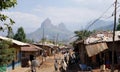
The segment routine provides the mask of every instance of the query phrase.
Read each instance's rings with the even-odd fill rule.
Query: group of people
[[[55,70],[55,71],[60,72],[66,72],[66,71],[68,68],[68,66],[75,62],[75,54],[72,52],[68,52],[67,50],[64,54],[60,53],[55,56],[54,66]]]
[[[54,65],[55,71],[60,72],[66,72],[68,68],[70,65],[75,63],[75,57],[76,59],[74,52],[72,51],[66,51],[63,55],[62,52],[56,53],[54,56]],[[35,56],[31,55],[30,54],[30,59],[28,63],[29,63],[29,65],[31,68],[31,72],[36,72],[36,68],[40,66],[41,64],[36,58]]]

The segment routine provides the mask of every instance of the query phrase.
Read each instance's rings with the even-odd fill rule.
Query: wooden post
[[[114,22],[113,35],[113,41],[112,54],[112,65],[111,72],[114,72],[114,56],[115,44],[115,36],[116,24],[116,14],[117,10],[116,12],[117,8],[117,0],[115,0],[115,4],[114,17]]]

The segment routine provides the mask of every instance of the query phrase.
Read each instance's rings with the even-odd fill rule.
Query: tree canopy
[[[11,26],[15,23],[13,20],[4,14],[1,13],[3,12],[0,12],[0,22],[1,20],[0,27],[0,32],[1,30],[5,31],[3,30],[9,30],[7,31],[12,30]],[[6,10],[7,9],[13,7],[17,4],[17,0],[0,0],[0,11]],[[7,22],[6,23],[6,21],[7,21]],[[9,22],[8,23],[8,21],[9,21]]]
[[[14,35],[13,39],[23,42],[32,43],[34,43],[34,40],[27,39],[26,37],[26,33],[24,31],[23,27],[19,27],[21,28],[18,28],[17,33],[16,32],[15,36],[13,32],[10,32],[9,36],[12,37]]]
[[[91,31],[83,30],[81,31],[76,31],[74,32],[76,37],[77,37],[77,41],[80,40],[81,40],[89,36],[92,32]]]
[[[5,9],[7,9],[13,7],[17,4],[17,1],[15,0],[0,0],[0,9],[1,11]]]
[[[2,11],[15,6],[17,4],[17,0],[0,0],[0,31],[2,31],[7,30],[8,32],[8,36],[10,36],[10,32],[12,32],[12,26],[15,22],[10,18],[4,14],[3,15]],[[15,55],[15,49],[13,48],[11,48],[12,43],[8,41],[4,41],[0,40],[0,66],[3,65],[1,66],[6,65],[9,63],[12,63],[10,62],[14,59]]]
[[[10,46],[13,44],[9,41],[0,41],[0,65],[5,65],[9,63],[14,59],[15,55],[15,49],[14,48],[10,48]]]
[[[14,37],[14,39],[19,41],[26,42],[26,35],[24,31],[23,27],[19,27],[21,28],[18,28],[17,32]]]

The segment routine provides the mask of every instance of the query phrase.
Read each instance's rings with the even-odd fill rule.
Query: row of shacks
[[[79,63],[81,64],[85,64],[92,67],[93,69],[96,68],[100,68],[100,66],[104,64],[106,68],[111,68],[112,60],[112,48],[114,48],[114,68],[120,69],[120,31],[116,31],[115,34],[115,44],[113,47],[113,33],[109,31],[101,31],[97,32],[93,34],[84,40],[83,40],[76,42],[75,48],[75,52],[79,54],[79,60],[80,58]]]
[[[15,48],[15,56],[13,60],[9,62],[11,63],[7,64],[6,69],[7,67],[8,72],[9,71],[16,68],[17,67],[22,67],[20,66],[24,67],[28,66],[28,60],[29,62],[30,58],[35,57],[40,57],[45,51],[46,55],[47,56],[51,56],[52,55],[59,50],[59,47],[55,45],[51,44],[43,44],[45,45],[41,44],[33,44],[25,43],[12,39],[6,37],[0,36],[0,40],[3,40],[10,41],[14,44],[12,44],[12,48]]]

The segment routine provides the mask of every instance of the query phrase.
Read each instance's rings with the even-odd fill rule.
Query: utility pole
[[[117,0],[115,0],[115,4],[114,15],[114,22],[113,35],[113,42],[112,55],[112,65],[111,72],[114,72],[114,57],[115,45],[115,36],[116,24],[116,16],[117,12],[116,14],[117,10]]]
[[[58,41],[59,34],[57,33],[56,38],[56,42],[55,43],[57,47]]]
[[[42,41],[42,45],[44,45],[44,24],[43,26],[43,34]]]
[[[42,55],[43,53],[42,58],[42,63],[43,61],[43,57],[45,53],[44,52],[44,24],[43,26],[43,31],[42,42],[42,46],[43,50]]]

